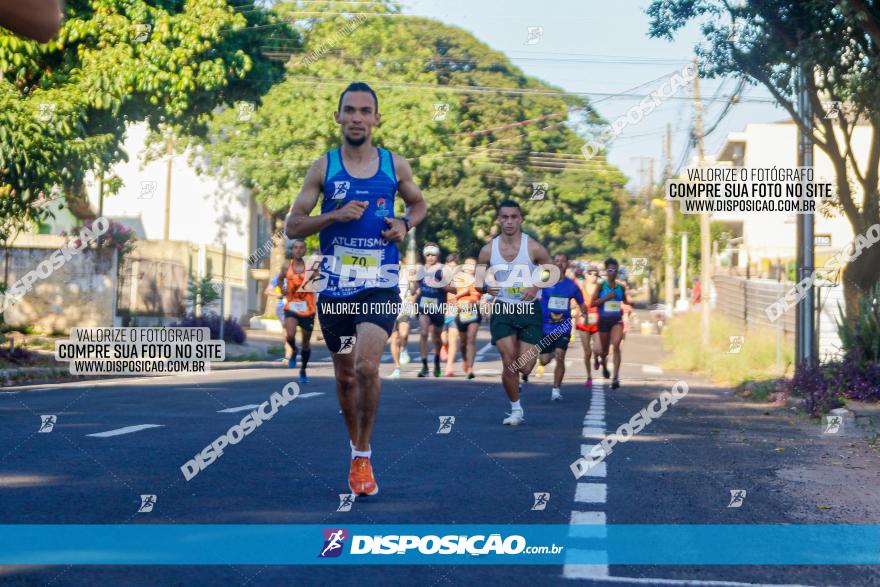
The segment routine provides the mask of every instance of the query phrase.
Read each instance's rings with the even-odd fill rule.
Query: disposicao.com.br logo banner
[[[880,525],[709,525],[570,525],[566,524],[470,525],[327,525],[121,524],[106,525],[16,524],[0,526],[0,564],[13,565],[354,565],[541,565],[580,564],[657,565],[880,565]]]

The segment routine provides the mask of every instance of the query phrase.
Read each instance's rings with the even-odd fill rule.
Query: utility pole
[[[666,316],[671,317],[674,304],[674,271],[673,266],[674,248],[672,240],[673,236],[674,213],[673,204],[670,200],[665,200],[665,288]],[[664,191],[666,182],[671,178],[672,171],[671,152],[671,127],[668,123],[666,127],[665,149]]]
[[[221,288],[220,293],[220,316],[219,337],[220,341],[224,340],[225,312],[225,282],[226,272],[227,250],[226,242],[224,241],[222,249],[221,278],[220,284]]]
[[[164,221],[163,240],[167,241],[170,240],[170,219],[171,197],[172,166],[173,164],[173,139],[170,134],[166,136],[167,165]]]
[[[688,232],[683,232],[681,236],[681,264],[680,268],[679,295],[679,303],[681,310],[686,310],[688,302],[686,296],[687,269],[688,251]]]
[[[817,360],[814,288],[806,289],[806,294],[796,307],[796,364],[810,367],[815,365]],[[807,87],[807,73],[801,64],[798,75],[798,114],[807,130],[799,132],[799,142],[798,163],[800,167],[813,167],[813,114]],[[811,275],[814,268],[814,213],[797,214],[797,251],[798,281],[802,280]]]
[[[708,348],[709,343],[710,317],[709,299],[711,275],[710,220],[710,212],[700,214],[701,262],[701,272],[700,276],[701,286],[701,337],[704,348]],[[704,151],[701,101],[699,87],[699,74],[694,79],[694,94],[695,124],[698,158],[698,164],[702,167],[704,163]],[[696,57],[694,61],[695,67],[699,67]]]
[[[642,199],[642,203],[650,200],[650,186],[651,180],[648,178],[653,176],[653,158],[649,157],[640,156],[638,157],[630,157],[630,160],[639,160],[639,195]],[[649,164],[646,169],[645,163],[647,160]]]
[[[99,184],[98,207],[98,218],[103,217],[104,191],[105,191],[104,174],[103,168],[101,168],[99,176]],[[97,236],[97,246],[100,248],[102,244],[102,235]]]

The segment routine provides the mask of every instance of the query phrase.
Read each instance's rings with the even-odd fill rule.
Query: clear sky
[[[691,26],[672,42],[648,38],[649,19],[645,13],[649,0],[543,0],[539,2],[520,0],[401,0],[405,13],[428,17],[465,29],[492,48],[503,52],[527,74],[570,92],[587,93],[604,119],[611,121],[623,114],[642,99],[622,96],[608,97],[603,94],[624,92],[680,69],[693,57],[693,47],[702,38],[696,26]],[[636,158],[654,157],[654,177],[659,179],[663,164],[663,135],[668,122],[673,129],[672,158],[675,166],[684,154],[693,117],[693,100],[673,99],[666,102],[636,124],[627,126],[609,149],[609,161],[622,169],[631,179],[631,187],[639,184],[639,166],[648,164]],[[787,112],[775,105],[764,87],[749,87],[744,99],[760,99],[766,102],[743,102],[733,107],[716,130],[705,139],[707,156],[717,152],[727,133],[742,130],[747,123],[776,121],[788,118]],[[721,80],[701,80],[700,89],[704,99],[704,124],[707,129],[715,122],[724,105],[724,100],[711,101],[712,96],[729,97],[736,82],[730,78],[722,84]],[[527,44],[529,27],[542,27],[543,33],[536,44]],[[659,87],[661,80],[634,90],[641,96]],[[688,97],[689,89],[684,89],[677,96]]]

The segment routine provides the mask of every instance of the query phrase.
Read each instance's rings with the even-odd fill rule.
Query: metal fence
[[[713,281],[717,296],[715,309],[728,318],[742,325],[747,332],[751,326],[775,330],[781,326],[775,322],[771,322],[766,314],[765,309],[783,296],[792,285],[785,282],[763,279],[747,279],[740,277],[715,275]],[[793,337],[795,332],[795,311],[793,307],[780,318],[783,335]]]
[[[771,322],[765,312],[766,308],[784,296],[795,285],[790,282],[765,279],[748,279],[741,277],[717,275],[712,278],[716,292],[716,311],[743,327],[745,333],[751,328],[760,328],[772,330],[781,329],[784,337],[795,338],[795,308],[788,309],[777,321]],[[819,358],[825,359],[840,356],[840,342],[837,332],[837,322],[841,316],[837,304],[843,305],[842,287],[816,287],[819,321],[818,327],[819,349]]]

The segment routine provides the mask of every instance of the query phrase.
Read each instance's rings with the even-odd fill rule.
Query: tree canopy
[[[43,197],[58,190],[70,200],[80,197],[88,172],[103,173],[128,156],[121,148],[126,123],[147,120],[154,130],[184,136],[199,136],[216,105],[259,97],[283,73],[280,65],[264,58],[257,41],[270,28],[276,37],[295,44],[297,36],[281,20],[250,2],[233,5],[223,0],[190,0],[183,2],[128,0],[70,0],[65,6],[65,22],[56,38],[45,44],[26,41],[0,28],[0,217],[19,225],[41,220],[47,209],[39,205]],[[110,192],[120,187],[120,179],[111,176],[104,178]],[[7,238],[10,225],[7,221],[1,238]]]
[[[460,29],[422,18],[386,16],[399,12],[393,5],[358,5],[356,12],[372,12],[367,16],[343,15],[346,2],[277,5],[277,13],[291,19],[303,45],[289,47],[285,79],[266,93],[259,108],[245,120],[232,107],[214,117],[205,147],[212,160],[257,190],[257,197],[277,214],[286,213],[300,189],[305,172],[313,160],[340,144],[340,131],[333,118],[340,92],[351,81],[365,81],[378,92],[382,124],[374,133],[374,143],[407,157],[429,204],[429,216],[418,230],[420,240],[428,235],[446,249],[473,255],[491,234],[497,203],[508,197],[518,198],[525,212],[525,230],[541,239],[550,249],[575,255],[607,248],[612,241],[616,214],[614,193],[623,189],[625,177],[608,163],[587,165],[579,153],[583,141],[573,129],[578,124],[596,124],[601,121],[588,102],[526,75],[503,56]],[[544,199],[533,199],[535,184],[548,184]]]
[[[835,169],[839,205],[857,235],[880,221],[880,195],[878,181],[880,172],[880,9],[877,2],[858,0],[774,0],[755,2],[730,2],[723,0],[655,0],[648,9],[652,36],[672,39],[677,32],[692,21],[700,24],[705,39],[696,47],[703,75],[710,76],[741,75],[753,84],[763,85],[787,111],[802,132],[809,132],[808,120],[797,109],[799,67],[806,72],[805,88],[812,108],[813,138],[817,147],[827,154]],[[857,312],[859,291],[868,292],[880,279],[880,248],[872,247],[848,264],[843,274],[848,316]],[[868,151],[863,158],[852,143],[856,125],[869,125],[871,136]],[[842,106],[837,116],[828,116],[835,102]],[[865,197],[859,198],[854,186],[858,187]]]

